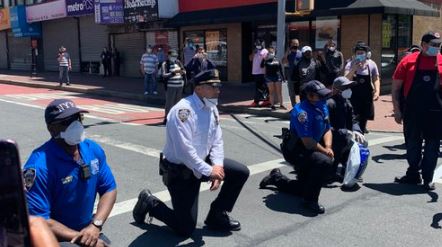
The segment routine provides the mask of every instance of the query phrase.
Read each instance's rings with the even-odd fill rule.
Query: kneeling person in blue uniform
[[[101,232],[102,227],[109,215],[115,202],[117,193],[114,177],[106,161],[106,157],[102,148],[91,140],[85,138],[82,122],[82,114],[88,112],[78,108],[70,99],[58,99],[51,102],[45,110],[45,120],[49,131],[51,135],[51,139],[41,146],[33,151],[23,170],[29,213],[33,215],[45,218],[50,227],[62,246],[108,246],[108,240]],[[93,214],[95,199],[98,192],[100,196],[97,211]]]
[[[249,175],[249,171],[246,166],[230,159],[224,159],[224,152],[222,134],[219,119],[219,114],[216,106],[221,86],[217,70],[207,70],[196,75],[194,79],[195,87],[194,94],[179,101],[171,110],[167,117],[167,123],[166,127],[167,137],[164,149],[164,159],[160,158],[160,173],[163,177],[163,181],[170,193],[173,209],[168,207],[146,189],[140,193],[138,201],[133,210],[133,217],[137,223],[144,223],[147,214],[165,223],[178,234],[185,237],[190,237],[196,227],[198,211],[198,196],[201,182],[211,181],[211,191],[217,190],[222,180],[224,182],[216,199],[212,203],[205,223],[209,229],[224,231],[240,230],[240,223],[230,218],[226,212],[231,212],[238,197]]]
[[[329,115],[326,102],[326,98],[331,95],[331,90],[327,89],[323,84],[318,81],[314,80],[306,83],[301,90],[305,98],[301,103],[296,104],[291,113],[290,126],[291,134],[297,138],[295,151],[294,155],[295,159],[295,166],[298,175],[296,180],[292,180],[281,174],[280,169],[273,169],[268,176],[264,177],[260,184],[260,188],[264,188],[269,185],[275,185],[279,191],[290,193],[299,196],[303,198],[303,206],[315,213],[324,213],[325,209],[318,201],[321,188],[332,167],[334,156],[334,152],[332,148],[332,134],[329,119]]]

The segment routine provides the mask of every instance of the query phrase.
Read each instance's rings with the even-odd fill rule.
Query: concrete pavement
[[[159,94],[156,96],[152,95],[146,96],[143,95],[143,78],[108,77],[104,78],[100,76],[78,73],[71,73],[71,85],[60,87],[58,84],[58,74],[55,72],[48,72],[40,73],[36,76],[32,76],[27,72],[5,70],[0,72],[0,83],[24,86],[38,88],[45,88],[79,93],[96,95],[104,97],[129,99],[130,100],[141,101],[148,105],[159,106],[164,106],[165,96],[163,84],[158,85]],[[247,106],[252,102],[254,91],[254,83],[240,83],[224,82],[222,90],[219,109],[224,112],[229,113],[246,113],[261,116],[267,116],[285,119],[289,119],[290,116],[288,110],[280,110],[272,111],[268,108],[252,107]],[[376,112],[374,121],[369,121],[368,128],[370,131],[391,132],[402,132],[402,126],[395,123],[393,118],[389,117],[392,112],[391,95],[383,95],[379,100],[375,102],[375,108]],[[286,102],[287,107],[290,108],[289,103]]]

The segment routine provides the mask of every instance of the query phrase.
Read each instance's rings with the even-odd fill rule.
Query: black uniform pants
[[[178,234],[187,237],[191,235],[196,227],[198,211],[198,199],[201,180],[192,175],[188,178],[178,177],[169,182],[168,188],[171,198],[173,209],[169,209],[163,202],[159,202],[151,211],[149,215],[163,222],[174,230]],[[224,171],[225,175],[224,182],[217,197],[211,204],[211,210],[224,211],[232,211],[235,203],[249,175],[249,171],[246,166],[230,159],[225,159],[224,164]]]
[[[259,101],[263,101],[268,100],[269,95],[268,90],[267,83],[266,85],[264,74],[259,74],[261,75],[254,75],[255,83],[255,92],[254,101],[255,103],[259,103]]]
[[[298,173],[297,180],[293,180],[283,175],[275,177],[275,184],[279,191],[302,197],[307,201],[318,202],[320,192],[323,184],[332,166],[332,159],[324,154],[316,151],[314,152],[305,151],[305,158],[299,158],[296,163],[300,165],[297,170]]]
[[[422,179],[428,183],[432,181],[435,169],[437,165],[437,160],[439,155],[440,147],[440,139],[437,137],[430,138],[432,137],[423,138],[422,128],[418,121],[420,120],[417,118],[409,117],[405,116],[404,121],[404,134],[407,153],[406,152],[407,159],[409,166],[406,174],[410,176],[419,176],[419,170],[422,169]],[[422,146],[424,139],[425,141],[424,150],[422,155]]]

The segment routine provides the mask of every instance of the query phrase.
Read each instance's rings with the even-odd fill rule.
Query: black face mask
[[[289,49],[294,50],[298,50],[299,47],[297,46],[291,46],[291,48]]]

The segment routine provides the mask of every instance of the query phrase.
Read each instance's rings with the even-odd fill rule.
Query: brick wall
[[[350,58],[353,54],[352,50],[357,40],[361,40],[367,43],[368,39],[368,15],[355,15],[353,16],[342,16],[341,21],[341,51],[343,52],[345,59]]]
[[[421,38],[423,34],[429,31],[431,31],[438,32],[442,34],[442,9],[440,9],[440,17],[413,16],[413,44],[415,44],[419,45],[421,42]]]
[[[241,78],[242,64],[241,65],[242,57],[241,59],[242,51],[242,47],[241,23],[232,23],[230,24],[208,25],[196,26],[182,27],[180,30],[180,38],[181,36],[180,44],[180,48],[183,49],[183,42],[184,32],[188,31],[199,30],[208,30],[223,29],[227,29],[227,80],[230,82],[240,82]]]

